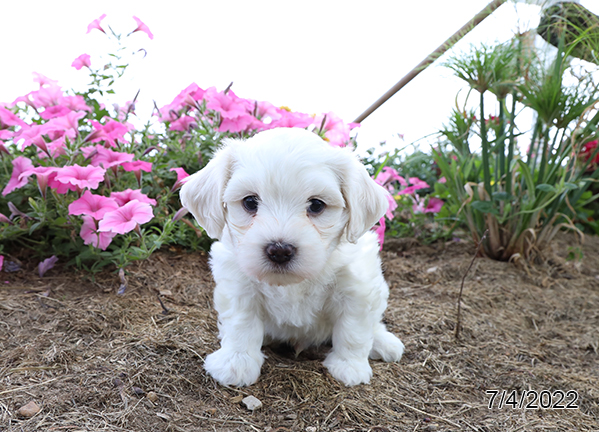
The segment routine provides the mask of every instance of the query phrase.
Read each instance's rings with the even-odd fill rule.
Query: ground
[[[283,349],[266,347],[267,358],[258,383],[245,389],[218,386],[202,369],[203,358],[218,347],[215,311],[211,307],[212,280],[205,255],[166,250],[128,269],[126,293],[118,296],[119,277],[109,272],[94,277],[58,267],[39,278],[28,262],[15,272],[0,272],[0,431],[283,431],[575,431],[599,431],[599,238],[586,238],[581,260],[565,260],[577,239],[563,234],[543,264],[507,263],[477,257],[463,284],[460,339],[455,338],[457,300],[462,280],[471,262],[476,246],[464,240],[426,246],[407,241],[389,241],[382,255],[391,294],[385,320],[389,329],[403,340],[407,349],[400,363],[371,362],[374,374],[370,384],[347,388],[332,378],[321,364],[328,347],[306,351],[296,359]],[[24,417],[19,409],[33,400],[41,409],[34,417]],[[259,398],[263,406],[251,412],[240,400],[249,395]]]

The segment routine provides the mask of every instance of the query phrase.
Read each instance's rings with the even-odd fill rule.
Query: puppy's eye
[[[310,202],[310,206],[308,208],[308,213],[313,215],[317,215],[323,212],[326,206],[326,204],[322,201],[318,199],[312,199],[308,202]]]
[[[246,211],[250,213],[254,213],[257,211],[258,207],[258,197],[254,196],[248,196],[244,198],[243,197],[242,203],[243,207]]]

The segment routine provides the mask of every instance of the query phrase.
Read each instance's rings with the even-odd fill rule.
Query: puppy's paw
[[[396,362],[400,360],[404,351],[404,345],[401,340],[389,332],[385,330],[376,333],[374,339],[373,346],[369,356],[372,359],[379,359],[388,362]]]
[[[205,370],[217,381],[222,385],[235,386],[247,386],[256,382],[260,376],[260,372],[264,357],[260,351],[251,355],[245,352],[237,352],[221,348],[217,351],[207,356],[204,365]]]
[[[349,360],[338,355],[335,352],[331,352],[327,357],[323,363],[334,378],[342,382],[347,386],[352,386],[364,383],[369,383],[372,376],[372,371],[367,358],[363,359],[353,359]]]

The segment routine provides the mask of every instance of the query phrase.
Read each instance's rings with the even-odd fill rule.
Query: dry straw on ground
[[[310,431],[599,431],[599,238],[588,238],[581,262],[567,262],[564,258],[575,237],[560,237],[554,256],[542,266],[530,267],[478,258],[467,276],[462,297],[461,340],[454,339],[457,295],[462,277],[470,263],[475,246],[464,242],[428,247],[391,242],[382,254],[391,294],[385,322],[406,344],[406,354],[398,365],[372,361],[374,376],[370,385],[346,388],[332,378],[320,364],[328,348],[312,349],[295,359],[282,347],[266,348],[267,359],[258,383],[246,389],[219,387],[202,369],[203,357],[217,348],[216,316],[211,306],[212,280],[204,256],[175,251],[161,253],[129,269],[127,292],[117,297],[118,275],[106,273],[91,281],[82,275],[55,268],[40,280],[28,266],[16,273],[0,273],[0,431]],[[507,406],[488,408],[490,397],[485,391],[577,391],[579,408],[526,410]],[[33,400],[42,410],[28,418],[18,414],[19,409]],[[261,407],[251,411],[241,401],[251,395],[263,402]]]

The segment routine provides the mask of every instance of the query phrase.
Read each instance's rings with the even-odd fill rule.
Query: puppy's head
[[[330,256],[343,237],[354,243],[380,219],[388,207],[387,192],[370,178],[366,170],[348,150],[332,147],[310,131],[294,128],[285,128],[262,132],[245,141],[228,140],[205,168],[191,176],[181,189],[182,204],[192,213],[208,235],[234,247],[239,266],[250,277],[272,285],[287,285],[318,277]]]

